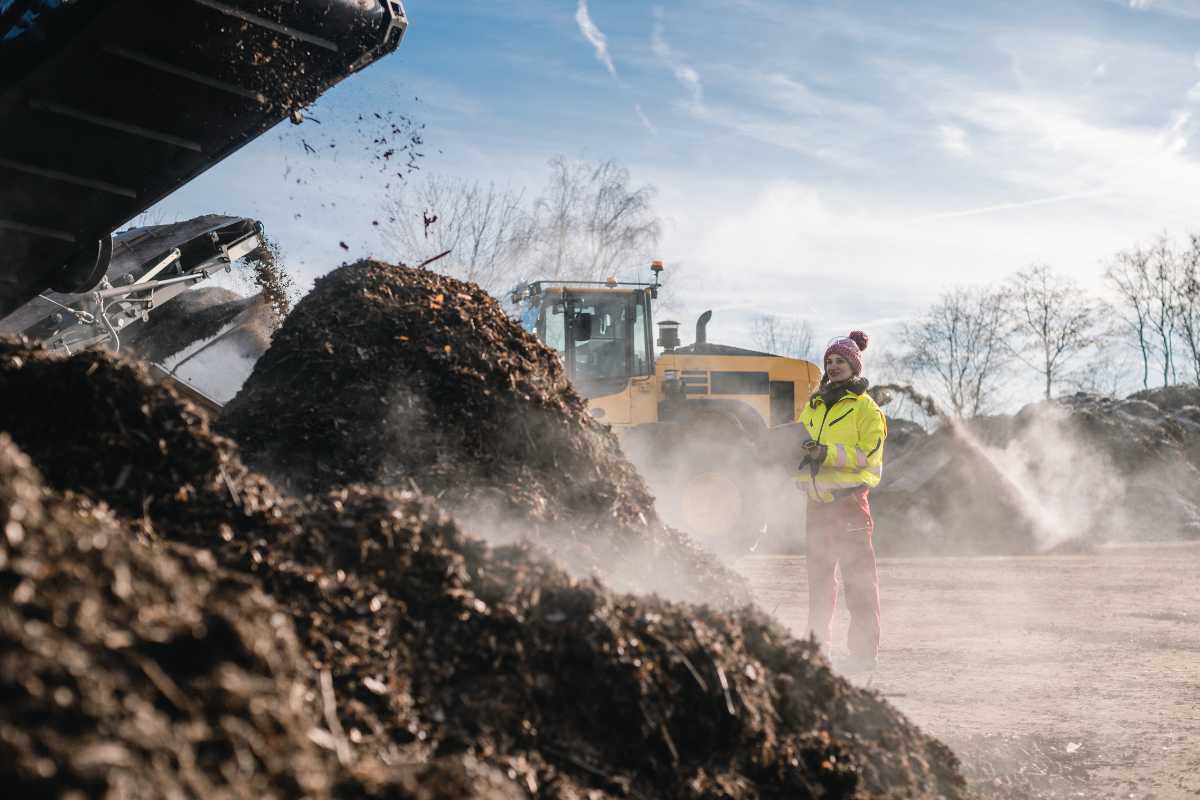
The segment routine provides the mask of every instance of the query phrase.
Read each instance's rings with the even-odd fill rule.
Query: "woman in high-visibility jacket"
[[[809,629],[817,640],[828,646],[832,638],[832,624],[838,590],[837,569],[840,564],[851,621],[848,636],[850,658],[845,664],[846,670],[872,670],[877,665],[880,625],[878,574],[872,536],[874,524],[868,499],[869,490],[880,483],[887,423],[878,405],[867,393],[868,381],[862,377],[862,352],[868,345],[867,335],[855,330],[847,338],[834,340],[824,353],[824,374],[821,385],[799,416],[813,440],[807,443],[798,481],[808,495],[806,534],[809,595]]]

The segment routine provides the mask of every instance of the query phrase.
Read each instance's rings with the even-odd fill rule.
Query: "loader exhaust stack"
[[[695,345],[702,345],[707,344],[707,335],[706,331],[707,325],[713,314],[712,310],[707,310],[699,316],[696,325]]]

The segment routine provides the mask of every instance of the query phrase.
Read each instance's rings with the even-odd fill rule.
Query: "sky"
[[[1200,0],[926,1],[673,0],[656,3],[609,0],[406,0],[410,26],[400,50],[330,91],[299,127],[287,122],[149,211],[149,222],[219,212],[258,217],[282,246],[301,284],[360,255],[391,257],[376,223],[399,177],[370,141],[381,123],[371,114],[406,115],[422,126],[421,172],[470,177],[536,193],[551,157],[614,159],[630,170],[634,184],[652,184],[664,228],[660,250],[672,299],[688,318],[714,308],[710,339],[748,346],[749,318],[764,312],[810,321],[820,342],[859,327],[884,344],[949,287],[986,285],[1040,261],[1098,291],[1110,256],[1163,233],[1180,237],[1200,226]]]

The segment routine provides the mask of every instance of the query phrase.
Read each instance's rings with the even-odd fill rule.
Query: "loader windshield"
[[[508,312],[528,331],[562,356],[569,377],[585,395],[592,391],[607,393],[619,390],[614,382],[627,382],[631,377],[654,375],[649,293],[641,290],[593,290],[570,288],[525,294],[523,289],[514,290]]]
[[[525,328],[562,356],[570,378],[579,383],[627,379],[631,376],[652,374],[654,369],[650,343],[648,303],[641,293],[619,292],[563,292],[528,299],[512,312]]]

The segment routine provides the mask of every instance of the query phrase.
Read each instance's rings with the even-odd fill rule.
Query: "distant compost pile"
[[[877,519],[876,547],[884,554],[1024,553],[1063,547],[1076,548],[1114,541],[1200,539],[1200,387],[1178,386],[1141,392],[1123,400],[1082,393],[1026,406],[1016,414],[974,418],[964,425],[966,438],[947,425],[930,434],[903,420],[892,422],[901,435],[890,442],[883,483],[871,496]]]
[[[730,602],[747,598],[742,581],[684,536],[659,522],[650,493],[608,428],[591,418],[584,401],[569,384],[559,357],[507,316],[491,296],[474,285],[426,271],[366,261],[330,272],[293,310],[238,395],[223,410],[217,429],[237,441],[244,461],[293,493],[317,493],[354,483],[397,486],[437,497],[440,505],[466,521],[487,524],[489,542],[531,536],[549,546],[579,574],[599,573],[616,588],[661,591],[679,599]]]
[[[243,465],[234,443],[210,434],[205,416],[149,380],[140,365],[103,354],[55,355],[14,342],[0,342],[0,391],[9,401],[0,442],[0,776],[15,796],[82,795],[439,798],[651,798],[964,797],[954,754],[916,729],[886,702],[835,677],[813,646],[792,639],[756,610],[729,612],[613,593],[597,581],[573,578],[528,544],[493,547],[465,533],[433,497],[378,486],[348,485],[306,498],[289,498]],[[547,505],[570,517],[570,491],[547,489]],[[323,389],[312,372],[292,389],[296,402]]]

